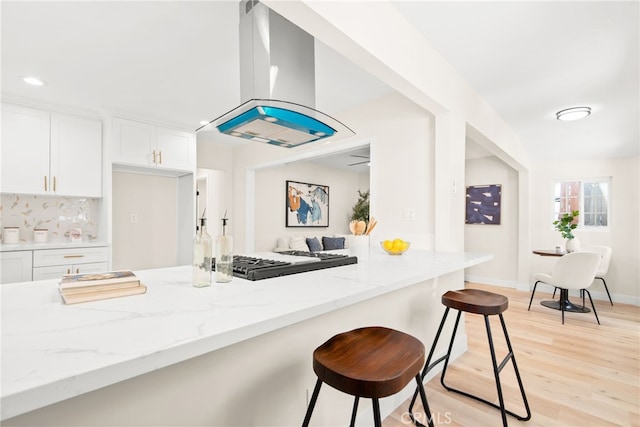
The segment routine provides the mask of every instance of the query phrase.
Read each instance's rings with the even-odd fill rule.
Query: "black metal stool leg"
[[[446,307],[445,311],[436,334],[428,356],[426,360],[425,365],[422,372],[420,376],[422,380],[429,371],[432,368],[443,360],[444,360],[444,356],[440,358],[431,364],[431,360],[435,351],[440,336],[446,321],[450,308]],[[419,387],[417,387],[412,398],[408,411],[412,420],[416,425],[420,425],[414,418],[412,411],[417,397],[419,392]],[[427,416],[430,421],[431,414],[427,412]],[[425,401],[426,403],[426,396]]]
[[[309,403],[309,406],[306,413],[305,418],[303,422],[302,427],[308,427],[319,393],[322,383],[323,382],[319,379],[318,379],[315,386],[311,399]]]
[[[373,398],[372,401],[373,405],[374,421],[374,426],[377,427],[382,427],[381,417],[380,410],[379,402],[378,398]]]
[[[509,351],[509,352],[502,362],[498,366],[495,354],[488,316],[484,315],[491,355],[495,379],[498,392],[498,396],[500,405],[497,405],[487,400],[458,389],[449,386],[444,382],[445,368],[441,375],[441,383],[445,389],[465,396],[481,402],[500,410],[502,414],[503,424],[505,427],[507,425],[506,414],[510,415],[519,420],[525,421],[530,419],[531,414],[517,366],[506,328],[502,315],[500,314],[501,323]],[[514,368],[527,413],[525,417],[520,416],[506,409],[504,405],[502,390],[499,378],[499,374],[509,360],[511,360]]]
[[[434,427],[434,425],[431,412],[427,401],[426,394],[422,381],[422,375],[416,375],[417,386],[421,399],[425,413],[426,421],[429,427]],[[415,425],[419,427],[424,427],[424,425],[416,420],[415,420],[413,415],[414,414],[410,413],[411,418]]]
[[[490,353],[492,362],[495,381],[498,397],[499,404],[504,427],[507,427],[508,423],[507,422],[506,414],[499,374],[501,367],[499,370],[497,363],[490,325],[490,323],[488,315],[484,315],[485,322],[488,341],[490,349]]]
[[[519,371],[516,361],[515,355],[513,351],[507,330],[506,324],[502,314],[500,314],[499,317],[507,346],[518,384],[523,402],[526,412],[526,416],[521,416],[507,410],[506,412],[519,420],[524,421],[528,421],[531,417],[531,413],[530,409],[524,388]],[[500,368],[501,370],[505,362],[502,363]]]
[[[354,404],[353,406],[351,419],[350,423],[350,427],[354,427],[355,425],[355,421],[357,413],[358,406],[359,400],[359,396],[356,396],[354,400]]]

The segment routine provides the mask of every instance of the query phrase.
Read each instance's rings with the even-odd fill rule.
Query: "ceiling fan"
[[[366,160],[350,164],[347,166],[353,166],[362,164],[371,162],[370,161],[370,156],[356,155],[350,155],[350,157],[356,157],[366,159]]]

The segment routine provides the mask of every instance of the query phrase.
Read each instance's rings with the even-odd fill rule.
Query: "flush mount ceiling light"
[[[42,86],[45,84],[44,81],[32,76],[27,76],[23,78],[23,81],[31,85],[38,86]]]
[[[581,119],[586,117],[591,114],[591,107],[573,107],[557,111],[556,116],[557,120],[566,121],[573,121]]]

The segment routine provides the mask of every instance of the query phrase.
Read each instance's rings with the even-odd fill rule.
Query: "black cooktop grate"
[[[234,255],[233,260],[233,276],[253,281],[294,274],[353,264],[357,264],[357,257],[339,254],[321,253],[316,253],[297,251],[280,252],[280,254],[302,257],[312,257],[317,259],[310,262],[293,263],[262,258],[258,258],[242,255]],[[213,266],[215,269],[215,257],[213,260]]]

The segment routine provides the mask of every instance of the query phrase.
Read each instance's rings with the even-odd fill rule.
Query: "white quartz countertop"
[[[66,249],[83,248],[94,247],[109,246],[106,242],[95,241],[79,242],[73,242],[75,243],[61,241],[63,242],[48,242],[44,243],[24,242],[13,244],[0,243],[0,252],[2,252],[36,250],[49,249]]]
[[[494,255],[478,253],[440,253],[412,250],[400,256],[390,256],[373,247],[368,258],[356,264],[252,282],[236,278],[226,284],[216,284],[207,288],[196,288],[191,285],[191,268],[187,266],[135,272],[148,289],[146,294],[65,306],[58,292],[56,280],[0,285],[2,310],[1,415],[5,419],[198,356],[337,309],[490,260]]]

